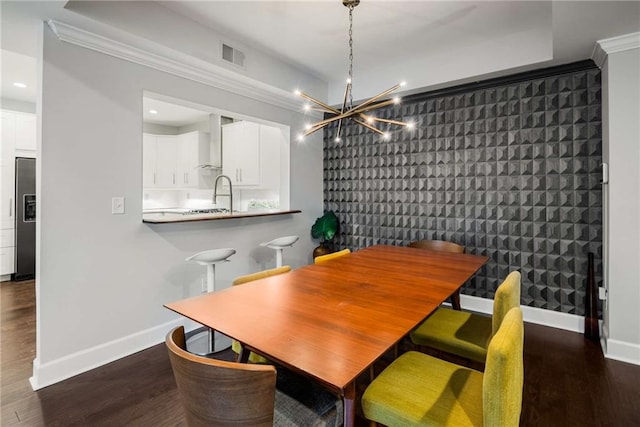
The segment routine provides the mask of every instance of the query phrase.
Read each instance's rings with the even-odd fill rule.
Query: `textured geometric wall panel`
[[[337,127],[328,127],[325,132],[324,153],[325,210],[334,210],[341,222],[341,231],[333,243],[333,247],[357,249],[376,244],[404,245],[417,239],[436,239],[452,241],[464,245],[468,253],[489,255],[490,261],[463,289],[464,294],[492,298],[499,283],[513,270],[520,270],[523,278],[522,303],[529,306],[582,315],[584,311],[588,252],[595,253],[596,283],[602,282],[601,126],[601,90],[599,69],[590,69],[446,96],[423,95],[416,101],[409,100],[376,113],[383,117],[416,122],[415,131],[393,130],[391,141],[384,141],[361,126],[347,125],[340,145],[332,141]]]

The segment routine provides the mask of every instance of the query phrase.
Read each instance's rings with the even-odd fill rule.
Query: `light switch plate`
[[[599,299],[602,300],[606,300],[607,298],[607,289],[603,287],[599,287],[598,289],[599,293]]]
[[[112,200],[112,214],[124,214],[125,212],[125,198],[123,197],[113,197]]]

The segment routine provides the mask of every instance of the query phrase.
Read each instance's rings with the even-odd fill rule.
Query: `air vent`
[[[222,46],[222,59],[227,62],[231,63],[237,66],[244,68],[245,66],[245,57],[244,53],[228,45],[223,43]]]

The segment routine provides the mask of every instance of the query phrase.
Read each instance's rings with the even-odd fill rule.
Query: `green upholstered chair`
[[[260,279],[285,273],[291,271],[291,266],[282,266],[242,276],[235,278],[233,282],[233,286],[240,285]],[[250,352],[249,358],[249,362],[254,363],[269,363],[269,361],[260,355]],[[232,339],[232,350],[239,356],[241,349],[241,343]]]
[[[351,253],[350,249],[343,249],[343,250],[336,252],[324,255],[319,256],[314,259],[314,264],[318,264],[343,256],[347,255]]]
[[[484,315],[453,310],[443,307],[438,308],[434,313],[410,333],[411,340],[414,345],[430,348],[479,363],[484,365],[486,357],[488,344],[492,336],[497,332],[504,317],[509,310],[520,305],[520,295],[521,277],[518,270],[510,273],[504,281],[498,288],[494,297],[493,316],[489,317]]]
[[[472,426],[503,427],[518,426],[522,404],[523,372],[523,349],[524,327],[520,307],[515,307],[507,313],[498,331],[491,340],[487,351],[486,368],[484,373],[448,362],[422,353],[411,351],[402,355],[388,366],[366,389],[362,398],[362,408],[366,419],[388,426],[453,426],[457,427]]]

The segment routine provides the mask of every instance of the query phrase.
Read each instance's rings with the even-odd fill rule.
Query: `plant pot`
[[[319,256],[328,254],[332,252],[330,249],[325,246],[324,247],[324,243],[321,243],[320,245],[313,250],[313,257],[314,259]]]

